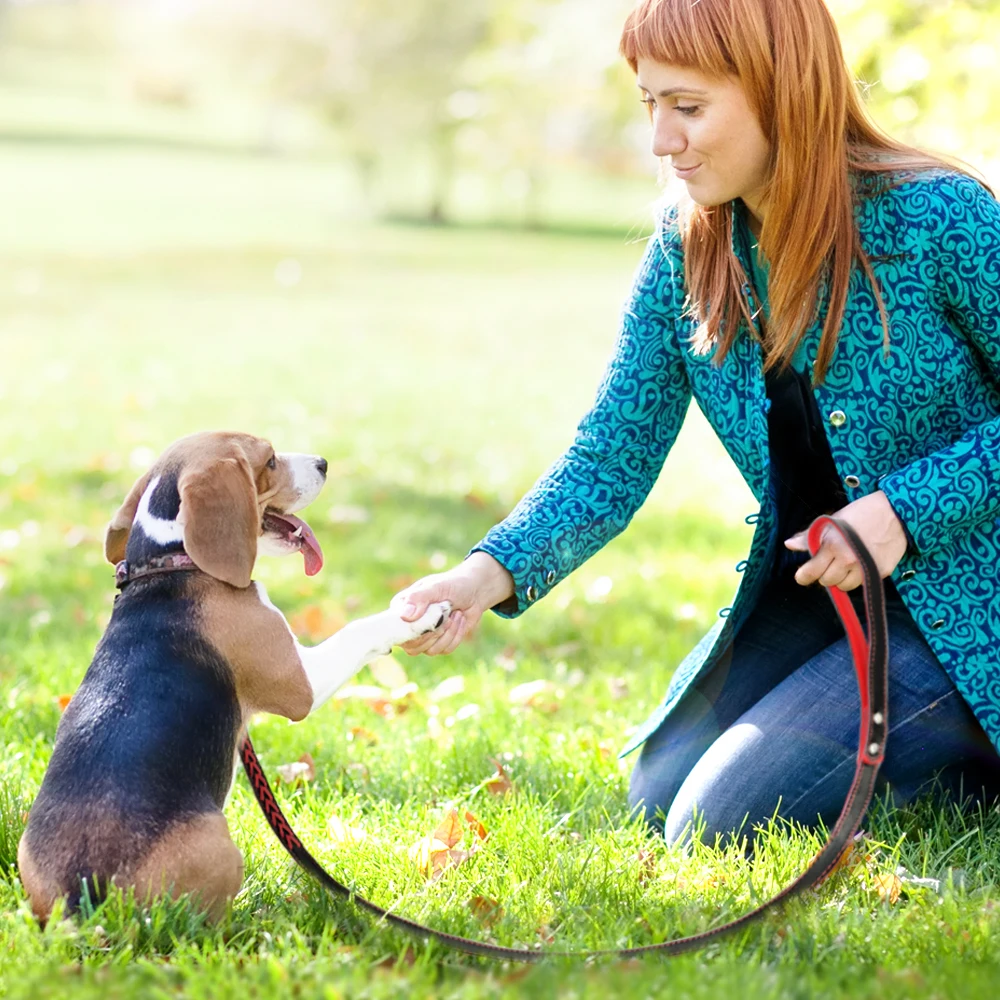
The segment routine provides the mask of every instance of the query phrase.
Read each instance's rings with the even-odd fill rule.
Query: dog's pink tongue
[[[301,550],[304,558],[305,570],[306,575],[311,576],[315,575],[323,568],[323,554],[319,543],[312,530],[307,523],[291,514],[283,514],[282,518],[290,523],[294,529],[301,530],[299,537],[302,543]]]

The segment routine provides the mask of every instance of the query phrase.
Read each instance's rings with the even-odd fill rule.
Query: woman
[[[672,843],[689,834],[695,814],[709,840],[779,815],[805,823],[835,819],[853,775],[859,712],[846,637],[822,585],[847,590],[860,605],[860,568],[834,532],[811,559],[803,534],[816,515],[835,511],[866,542],[887,585],[890,634],[890,732],[882,777],[904,798],[938,775],[953,784],[1000,786],[1000,297],[1000,208],[988,189],[960,169],[889,139],[868,120],[846,67],[833,21],[822,0],[641,0],[626,22],[621,44],[652,117],[653,149],[686,184],[688,198],[661,220],[636,276],[617,345],[594,404],[568,451],[458,568],[422,580],[405,592],[413,619],[432,601],[449,599],[456,610],[444,631],[410,643],[409,652],[451,653],[488,608],[510,618],[523,612],[626,526],[653,485],[693,395],[761,504],[736,601],[677,669],[663,703],[624,751],[642,748],[632,775],[630,798]]]

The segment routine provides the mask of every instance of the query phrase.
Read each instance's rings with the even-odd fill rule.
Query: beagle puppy
[[[309,576],[322,568],[322,551],[311,529],[293,513],[314,500],[326,480],[327,462],[318,456],[276,453],[268,442],[242,433],[200,433],[174,443],[133,487],[106,530],[105,551],[122,589],[89,669],[61,719],[52,756],[17,851],[20,875],[35,915],[44,922],[60,896],[75,910],[85,890],[96,902],[110,883],[135,887],[137,896],[193,893],[213,918],[219,917],[242,886],[243,858],[231,839],[223,812],[248,719],[265,711],[300,721],[367,663],[397,645],[440,626],[449,612],[446,604],[433,605],[422,619],[409,623],[390,610],[354,622],[314,648],[301,646],[261,585],[250,580],[257,552],[302,553]]]

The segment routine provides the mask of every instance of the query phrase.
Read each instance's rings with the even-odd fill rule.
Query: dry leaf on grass
[[[896,875],[892,873],[883,873],[872,876],[871,887],[878,892],[881,901],[893,905],[898,901],[902,887],[902,880]]]
[[[434,832],[433,837],[442,842],[450,849],[461,841],[464,832],[457,810],[451,809]]]
[[[308,782],[315,779],[315,768],[312,756],[305,752],[297,761],[280,765],[275,769],[279,777],[280,782],[284,784],[294,784],[298,782]]]
[[[840,857],[830,870],[829,875],[841,870],[850,872],[872,861],[872,855],[867,852],[867,835],[865,831],[859,831],[854,837],[852,841],[843,851]]]
[[[440,683],[427,695],[432,702],[437,702],[452,696],[463,693],[465,689],[465,684],[463,676],[451,676]]]
[[[369,665],[370,672],[378,684],[391,690],[402,688],[409,680],[403,667],[390,654],[378,658]]]
[[[60,712],[65,712],[71,700],[72,696],[71,694],[63,694],[58,696],[57,700]]]
[[[408,850],[408,855],[426,878],[435,879],[441,876],[445,870],[463,863],[480,848],[480,842],[474,842],[471,850],[464,850],[457,847],[464,835],[464,827],[457,811],[452,809],[446,815],[432,834],[422,838]],[[485,828],[484,833],[481,839],[485,839]],[[466,813],[467,818],[473,814]]]
[[[496,769],[496,775],[485,782],[485,788],[491,794],[499,796],[505,795],[514,790],[514,786],[502,765],[498,760],[493,759],[493,763]]]
[[[391,690],[386,688],[372,685],[354,685],[342,688],[334,693],[333,700],[338,703],[350,700],[362,701],[383,718],[390,720],[407,711],[410,707],[418,687],[415,683],[410,682]]]
[[[657,861],[657,856],[655,852],[648,849],[644,848],[631,858],[637,869],[638,880],[641,884],[652,878],[656,871]]]
[[[350,826],[342,821],[339,817],[333,816],[328,822],[329,841],[334,844],[352,846],[364,842],[367,838],[367,833],[363,828]]]
[[[379,742],[379,737],[373,732],[362,726],[354,726],[348,732],[346,737],[348,742],[356,742],[365,746],[376,746]]]
[[[629,688],[625,679],[620,677],[609,679],[608,683],[612,699],[617,701],[625,699],[629,697]]]
[[[290,618],[289,623],[292,630],[296,635],[305,635],[311,638],[325,638],[341,630],[346,624],[346,616],[338,609],[328,609],[316,604],[307,606]]]
[[[510,702],[514,704],[528,706],[532,704],[541,696],[553,690],[553,685],[551,681],[543,679],[521,683],[510,690],[508,696]]]
[[[467,810],[464,815],[465,820],[476,837],[481,840],[485,840],[488,836],[488,832],[483,824],[475,815]]]
[[[490,928],[503,916],[504,911],[499,902],[493,899],[481,896],[476,896],[469,900],[468,905],[475,917],[482,926]]]

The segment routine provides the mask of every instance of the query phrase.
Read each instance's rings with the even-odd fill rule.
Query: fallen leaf
[[[57,700],[60,712],[64,712],[70,703],[72,696],[71,694],[63,694],[58,696]]]
[[[374,964],[373,968],[384,968],[389,969],[404,965],[412,967],[416,962],[416,954],[414,950],[411,946],[407,946],[405,952],[399,956],[388,956]]]
[[[315,768],[313,759],[310,754],[304,753],[297,761],[276,766],[276,770],[282,783],[289,784],[300,782],[309,782],[315,779]]]
[[[629,688],[625,679],[620,677],[612,678],[608,681],[612,700],[623,700],[629,697]]]
[[[496,775],[492,778],[486,781],[485,786],[486,790],[491,794],[499,796],[505,795],[512,791],[514,787],[504,768],[498,760],[494,759],[493,763],[496,769]]]
[[[474,491],[470,491],[463,498],[467,504],[477,509],[484,509],[487,505],[487,501],[478,493]]]
[[[391,693],[384,688],[373,685],[354,685],[341,688],[333,694],[334,701],[355,700],[369,701],[382,700],[391,700]]]
[[[830,870],[829,875],[841,870],[851,871],[871,861],[872,857],[866,852],[865,845],[868,836],[865,831],[859,831],[854,837],[852,841],[843,851],[840,857]]]
[[[542,695],[552,691],[554,686],[550,680],[540,679],[520,684],[511,689],[508,695],[509,701],[517,705],[528,706],[535,704]]]
[[[461,676],[454,676],[446,679],[436,686],[428,695],[429,699],[433,702],[437,702],[464,692],[465,688],[464,678]]]
[[[475,815],[467,810],[464,815],[465,820],[472,830],[476,837],[484,841],[488,836],[488,832],[483,824]]]
[[[504,912],[502,907],[496,900],[481,896],[476,896],[469,900],[468,905],[476,919],[486,928],[490,928],[502,917]]]
[[[351,845],[360,844],[368,838],[365,830],[359,827],[354,827],[344,823],[339,817],[333,816],[328,821],[329,840],[334,844]]]
[[[449,848],[453,848],[461,841],[463,834],[462,823],[456,810],[451,809],[438,826],[433,835],[435,839],[442,842]]]
[[[350,729],[347,735],[347,742],[357,742],[367,746],[374,746],[378,744],[379,738],[375,733],[361,726],[355,726]]]
[[[374,685],[355,685],[342,688],[333,695],[335,701],[359,700],[364,702],[379,715],[390,720],[407,711],[418,688],[415,683],[411,682],[391,691]]]
[[[303,634],[311,638],[324,638],[341,630],[346,624],[346,617],[338,610],[328,611],[316,603],[305,607],[289,619],[290,627],[295,634]]]
[[[902,885],[901,879],[893,873],[884,873],[873,876],[871,882],[872,887],[878,892],[880,899],[883,903],[888,902],[891,906],[899,900]]]
[[[644,848],[632,857],[632,861],[636,864],[638,871],[638,881],[642,883],[646,882],[655,874],[657,861],[657,857],[654,851]]]
[[[494,663],[499,667],[511,673],[517,666],[516,657],[516,647],[508,644],[494,659]]]
[[[362,763],[357,762],[346,765],[345,772],[353,779],[365,783],[370,782],[370,771],[368,767]]]
[[[448,845],[430,836],[423,836],[408,849],[408,857],[415,863],[422,874],[426,877],[430,877],[434,869],[436,856],[446,854],[449,850]]]
[[[371,674],[378,684],[391,690],[401,688],[407,684],[408,679],[404,668],[390,654],[379,658],[368,665]]]

